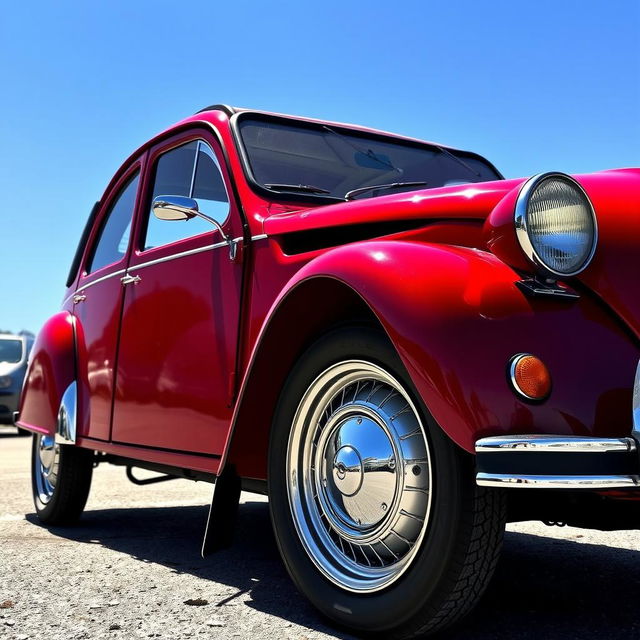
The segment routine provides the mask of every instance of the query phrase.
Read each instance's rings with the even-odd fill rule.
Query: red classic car
[[[202,553],[230,544],[240,488],[268,494],[275,536],[286,567],[300,590],[327,616],[354,631],[399,638],[427,635],[453,624],[477,602],[494,570],[506,521],[532,520],[606,529],[639,527],[640,499],[640,302],[637,267],[640,238],[640,169],[621,169],[580,176],[552,173],[506,181],[492,164],[477,154],[360,127],[214,105],[186,119],[146,143],[123,164],[90,214],[68,277],[62,308],[40,331],[31,359],[16,424],[33,432],[33,494],[39,519],[48,524],[68,523],[82,514],[95,463],[123,464],[134,482],[134,468],[216,483]]]

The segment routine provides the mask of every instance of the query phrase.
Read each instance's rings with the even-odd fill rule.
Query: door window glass
[[[144,250],[174,242],[200,234],[214,231],[214,227],[209,222],[197,217],[184,221],[165,221],[157,219],[151,209],[151,203],[156,197],[169,195],[190,197],[196,200],[200,211],[222,223],[226,220],[229,210],[229,201],[219,165],[214,153],[208,145],[201,141],[194,141],[175,148],[160,156],[156,164],[154,179],[144,244]]]
[[[120,261],[126,253],[129,241],[131,223],[139,180],[139,172],[137,172],[121,190],[106,215],[91,257],[87,267],[87,272],[91,273],[107,265]]]

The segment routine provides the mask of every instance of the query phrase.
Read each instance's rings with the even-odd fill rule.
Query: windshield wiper
[[[306,193],[325,194],[330,194],[331,191],[311,185],[300,184],[296,185],[292,184],[271,183],[263,185],[267,188],[276,191],[293,191]]]
[[[345,195],[345,200],[352,200],[355,196],[372,190],[385,189],[393,189],[405,187],[419,186],[423,186],[427,185],[427,182],[421,181],[416,181],[414,182],[400,182],[385,184],[372,185],[359,188],[348,191]]]

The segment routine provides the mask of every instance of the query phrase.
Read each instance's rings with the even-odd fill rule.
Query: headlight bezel
[[[598,242],[598,228],[597,219],[593,205],[588,195],[580,183],[569,175],[559,172],[547,172],[533,176],[523,184],[517,198],[514,211],[514,223],[517,239],[522,250],[530,261],[548,277],[559,278],[568,278],[579,274],[587,268],[593,259]],[[557,270],[545,263],[536,250],[529,234],[528,221],[528,206],[531,198],[535,191],[542,183],[554,179],[568,183],[579,192],[583,198],[591,217],[593,228],[593,236],[591,240],[591,248],[586,258],[577,269],[567,272]]]

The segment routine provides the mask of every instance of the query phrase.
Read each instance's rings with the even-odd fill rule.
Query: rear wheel
[[[378,632],[388,638],[405,638],[444,629],[465,614],[480,597],[495,567],[503,535],[505,518],[503,494],[475,486],[471,458],[457,449],[434,422],[423,405],[394,349],[382,334],[368,329],[338,331],[317,342],[298,362],[284,387],[275,418],[269,452],[269,496],[273,524],[280,551],[293,580],[314,605],[335,621],[357,631]]]
[[[54,436],[35,434],[32,446],[32,488],[35,508],[39,519],[44,523],[54,525],[70,524],[77,520],[84,509],[90,488],[93,468],[93,451],[78,448],[72,445],[61,445],[55,442]]]

